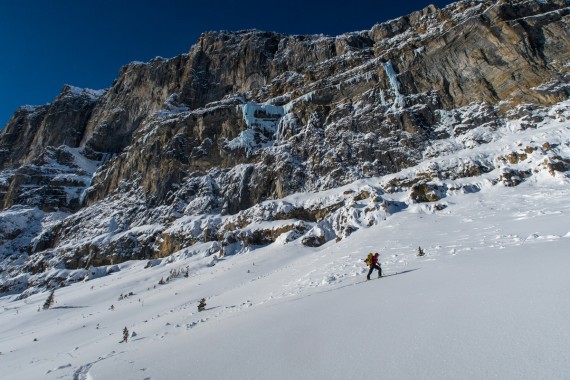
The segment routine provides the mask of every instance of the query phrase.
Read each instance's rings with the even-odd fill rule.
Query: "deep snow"
[[[570,350],[570,289],[568,280],[570,228],[570,190],[566,182],[554,179],[524,183],[514,188],[497,186],[448,198],[449,208],[436,213],[425,212],[424,204],[390,216],[383,224],[355,232],[350,238],[315,249],[305,248],[295,242],[284,246],[271,246],[221,260],[213,267],[195,265],[197,256],[145,269],[146,261],[121,264],[121,272],[56,290],[56,305],[50,310],[40,310],[48,293],[34,295],[22,301],[0,300],[0,360],[4,379],[71,378],[75,379],[272,378],[282,379],[349,378],[438,379],[561,379],[570,377],[567,357]],[[379,250],[386,278],[365,282],[363,259],[368,251]],[[163,285],[157,285],[173,268],[193,267],[188,278],[181,276]],[[120,343],[124,326],[137,334],[127,343]],[[207,297],[207,310],[198,314],[196,306],[200,297]],[[417,246],[424,248],[428,256],[416,257]],[[120,294],[135,294],[118,301]]]
[[[570,180],[567,172],[548,171],[548,161],[570,158],[570,125],[561,107],[550,109],[554,116],[529,129],[516,121],[486,137],[490,128],[479,127],[470,131],[470,140],[446,141],[420,165],[383,178],[372,178],[329,191],[292,195],[275,206],[335,202],[349,189],[380,188],[386,181],[427,173],[436,164],[441,172],[473,159],[493,163],[495,169],[478,177],[432,181],[448,188],[437,212],[433,203],[411,203],[408,191],[381,194],[384,202],[405,205],[390,212],[377,212],[378,220],[340,240],[315,248],[304,247],[298,239],[288,243],[280,239],[271,245],[217,259],[207,254],[210,245],[194,246],[161,260],[128,262],[112,267],[68,272],[89,279],[55,290],[55,305],[47,310],[41,309],[49,293],[34,294],[20,301],[15,295],[0,296],[0,364],[2,379],[221,379],[351,379],[372,378],[405,379],[570,379],[570,282],[567,270],[570,266]],[[380,251],[385,278],[366,282],[363,260],[369,251]],[[508,187],[497,179],[502,171],[513,169],[533,173],[518,186]],[[5,213],[3,226],[26,224],[33,210]],[[532,150],[524,160],[509,164],[504,156],[527,147],[544,147],[547,141],[551,148]],[[343,213],[367,207],[356,202],[337,216],[351,218]],[[120,343],[124,326],[132,333],[128,343]],[[197,306],[202,296],[207,299],[207,310],[198,313]],[[428,255],[416,257],[420,245]],[[109,231],[118,226],[109,222]]]

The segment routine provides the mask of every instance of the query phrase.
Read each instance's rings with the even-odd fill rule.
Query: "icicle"
[[[399,84],[397,79],[397,75],[395,72],[391,62],[389,61],[382,64],[388,77],[389,81],[391,87],[394,92],[395,99],[393,104],[391,108],[404,108],[404,99],[399,89]]]
[[[381,88],[380,91],[381,104],[384,106],[386,106],[387,105],[385,97],[384,92]]]

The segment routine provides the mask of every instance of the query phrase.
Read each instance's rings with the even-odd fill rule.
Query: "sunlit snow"
[[[338,241],[333,240],[318,248],[303,247],[298,239],[291,242],[280,241],[268,246],[220,258],[211,255],[212,242],[188,247],[166,258],[68,272],[85,280],[56,290],[54,307],[42,309],[48,293],[38,293],[19,301],[14,294],[0,298],[0,358],[3,379],[163,379],[186,378],[209,379],[320,379],[380,378],[399,379],[562,379],[570,377],[567,355],[570,350],[570,281],[566,270],[570,265],[570,183],[566,173],[549,173],[543,166],[545,158],[536,151],[513,167],[535,173],[515,188],[492,181],[502,166],[481,176],[436,182],[455,189],[439,202],[446,207],[437,212],[431,203],[411,203],[407,191],[382,194],[386,201],[406,205],[383,214],[385,218]],[[325,192],[291,195],[274,207],[335,203],[349,189],[373,189],[393,178],[455,165],[472,157],[492,160],[518,147],[550,141],[557,155],[569,157],[570,125],[555,109],[536,129],[526,129],[514,121],[487,143],[452,149],[417,166],[383,178],[372,178]],[[385,278],[366,282],[365,255],[379,251]],[[43,216],[34,209],[13,210],[12,222],[24,225]],[[201,228],[206,221],[187,219],[176,228]],[[199,299],[206,298],[206,311],[197,312]],[[121,343],[125,326],[129,332],[128,342]],[[367,206],[356,203],[340,213]],[[108,227],[115,231],[120,227],[110,221]],[[420,245],[427,255],[417,257]],[[150,230],[161,226],[139,226]],[[341,216],[359,219],[357,214]]]

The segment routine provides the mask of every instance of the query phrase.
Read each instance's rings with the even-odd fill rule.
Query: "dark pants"
[[[376,269],[379,271],[378,277],[381,277],[382,275],[382,270],[380,266],[381,265],[376,264],[372,264],[374,265],[371,265],[367,276],[367,279],[370,280],[370,276],[375,268]]]

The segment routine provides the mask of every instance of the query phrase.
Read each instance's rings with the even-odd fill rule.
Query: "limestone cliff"
[[[254,30],[204,33],[188,53],[174,58],[127,64],[109,89],[97,92],[67,86],[51,105],[18,109],[0,136],[0,203],[5,210],[20,204],[36,207],[43,213],[65,212],[59,219],[20,244],[18,262],[28,271],[38,271],[60,264],[77,267],[166,255],[197,241],[217,241],[221,249],[246,241],[262,244],[275,240],[276,231],[251,237],[234,233],[246,219],[243,215],[264,201],[276,200],[297,192],[331,189],[364,178],[390,174],[437,156],[449,148],[441,141],[465,135],[461,149],[489,141],[471,132],[481,127],[492,132],[511,119],[533,114],[534,110],[561,102],[570,96],[570,2],[566,0],[480,0],[464,0],[439,10],[434,5],[404,17],[373,26],[370,30],[335,36],[293,36]],[[312,224],[337,211],[340,204],[317,210],[300,207],[278,214],[277,220],[296,219],[301,222],[285,224],[279,231],[304,235]],[[416,201],[434,200],[438,190],[423,181],[403,184],[397,181],[386,185],[386,190],[408,188]],[[204,216],[209,222],[185,233],[170,227],[177,219]],[[306,244],[317,244],[348,232],[339,220],[335,229],[305,238]],[[491,163],[471,162],[456,171],[466,176],[489,172]],[[161,226],[139,234],[132,231],[134,226]],[[233,215],[231,224],[218,218]]]

